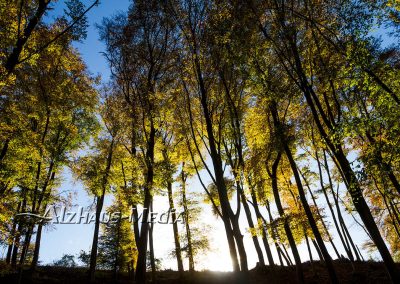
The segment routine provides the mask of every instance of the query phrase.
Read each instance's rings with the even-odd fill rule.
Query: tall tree
[[[122,125],[118,115],[118,97],[109,94],[105,94],[104,103],[101,107],[100,113],[104,130],[96,140],[92,150],[93,154],[80,158],[75,165],[75,170],[78,178],[84,182],[87,188],[95,197],[96,203],[94,232],[90,258],[90,262],[89,273],[91,282],[95,281],[95,272],[96,266],[101,213],[103,208],[105,196],[110,187],[110,177],[113,173],[113,158],[119,142],[119,135],[122,129]]]

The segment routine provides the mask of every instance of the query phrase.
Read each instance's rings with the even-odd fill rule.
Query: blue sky
[[[100,5],[92,9],[88,14],[89,24],[87,39],[80,43],[75,43],[74,46],[78,49],[92,74],[101,75],[103,81],[107,81],[110,74],[106,60],[101,54],[104,50],[104,44],[100,42],[96,24],[100,24],[104,17],[110,17],[120,11],[127,11],[130,0],[102,0]],[[41,263],[50,263],[66,253],[76,255],[82,250],[90,250],[93,233],[93,225],[57,225],[47,228],[43,236],[40,257]],[[204,205],[202,218],[202,222],[212,227],[208,233],[212,244],[211,251],[200,257],[199,269],[220,270],[230,270],[230,260],[224,230],[221,222],[212,215],[209,205]],[[176,269],[176,262],[168,255],[173,248],[173,241],[172,226],[160,225],[155,228],[154,236],[156,257],[163,259],[164,268],[171,268]],[[93,204],[93,198],[88,195],[80,182],[75,181],[67,168],[64,172],[64,180],[59,191],[66,191],[74,194],[73,203],[79,206],[88,206]],[[242,213],[240,221],[248,254],[250,268],[256,264],[256,256],[250,235],[246,230],[247,224]],[[365,234],[358,226],[351,225],[350,230],[359,246],[365,239]],[[167,210],[167,197],[156,197],[154,206],[159,211]],[[63,1],[59,0],[52,11],[47,17],[51,18],[63,11]],[[189,191],[200,192],[202,188],[195,177],[188,184]],[[305,245],[300,245],[300,251],[303,262],[309,259]],[[352,218],[345,214],[345,218],[348,224],[354,224]],[[341,250],[336,233],[332,232],[336,244]],[[203,173],[206,183],[211,180]],[[329,250],[334,257],[333,249],[327,244]],[[89,5],[91,1],[86,0],[84,4]],[[105,204],[110,204],[110,196]],[[313,250],[315,258],[317,253]],[[274,257],[277,262],[276,252]],[[320,205],[324,203],[319,200]],[[332,225],[330,230],[334,231]]]
[[[106,60],[101,54],[105,49],[104,44],[99,39],[99,34],[96,25],[102,22],[103,18],[112,16],[120,12],[126,12],[128,9],[130,4],[130,0],[100,0],[100,5],[94,8],[87,14],[89,22],[87,37],[85,41],[75,43],[74,46],[78,49],[85,61],[90,71],[94,74],[100,74],[103,80],[107,80],[110,75],[110,72]],[[59,15],[65,9],[64,0],[60,0],[53,6],[54,10],[49,13],[48,17],[52,18]],[[82,1],[88,6],[95,1],[86,0]]]

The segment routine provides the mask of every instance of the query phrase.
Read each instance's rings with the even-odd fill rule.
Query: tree
[[[128,115],[131,119],[130,146],[129,151],[132,156],[139,160],[143,166],[142,171],[143,184],[141,194],[143,198],[143,207],[149,209],[152,202],[155,167],[156,133],[159,127],[156,120],[159,114],[158,99],[168,86],[169,78],[168,72],[171,67],[172,54],[175,44],[175,39],[173,35],[173,27],[165,13],[164,6],[156,1],[137,1],[131,6],[128,16],[118,17],[112,21],[105,21],[103,25],[103,38],[107,43],[109,51],[109,59],[115,58],[119,61],[110,61],[111,66],[115,72],[117,83],[121,83],[121,88],[126,102],[130,107]],[[136,238],[138,253],[137,265],[135,277],[139,284],[145,281],[147,247],[149,230],[148,222],[142,222],[140,230],[136,228]],[[111,30],[122,30],[123,37],[119,38],[115,33],[109,34]],[[124,45],[114,50],[115,44],[123,41]],[[148,219],[148,209],[143,214],[144,219]],[[138,147],[141,151],[140,155],[135,151]],[[130,66],[121,70],[120,66]]]
[[[74,255],[64,254],[61,258],[61,259],[54,261],[53,264],[54,266],[65,267],[70,267],[72,268],[76,266],[75,258]]]
[[[112,269],[117,279],[119,271],[135,272],[135,282],[146,283],[146,269],[151,269],[153,282],[158,264],[154,249],[156,240],[154,224],[135,222],[131,227],[122,217],[101,225],[100,217],[106,195],[114,196],[115,202],[107,211],[132,211],[133,217],[139,219],[138,206],[144,207],[142,218],[148,220],[155,195],[165,196],[172,213],[173,253],[181,277],[187,257],[190,272],[194,271],[198,256],[209,248],[206,226],[200,225],[201,207],[222,220],[234,272],[248,272],[248,250],[243,240],[243,229],[250,234],[260,265],[278,265],[271,251],[275,248],[281,265],[296,265],[298,282],[304,283],[305,278],[298,246],[305,243],[313,270],[315,258],[325,263],[331,283],[339,283],[332,257],[348,257],[353,270],[358,269],[354,262],[364,260],[353,232],[355,228],[363,230],[367,239],[362,247],[369,251],[378,250],[392,282],[400,282],[400,273],[396,264],[400,226],[400,164],[399,89],[400,52],[397,46],[385,47],[370,30],[388,25],[390,32],[399,29],[399,6],[393,1],[217,1],[207,0],[133,1],[128,11],[104,20],[100,26],[100,36],[106,47],[105,55],[112,74],[100,100],[94,88],[97,80],[89,75],[80,56],[72,47],[72,42],[85,37],[87,8],[78,0],[68,1],[65,15],[48,24],[43,19],[53,2],[39,1],[0,1],[0,57],[2,61],[0,73],[0,230],[7,246],[6,261],[14,267],[31,260],[33,270],[38,262],[42,230],[46,223],[23,215],[13,218],[14,213],[43,214],[47,204],[68,201],[57,192],[65,166],[72,164],[74,172],[95,199],[96,219],[91,252],[81,254],[79,259],[88,264],[92,282],[97,267]],[[179,227],[174,209],[183,209],[185,224]],[[196,176],[204,191],[198,192],[189,183]],[[248,226],[238,221],[243,213]],[[334,254],[328,254],[327,246],[332,246]],[[337,232],[338,240],[334,239],[331,228]]]
[[[212,161],[214,174],[209,170],[204,158],[201,159],[203,165],[212,179],[218,190],[218,196],[221,206],[220,216],[224,224],[225,229],[234,271],[248,271],[246,252],[243,243],[243,238],[238,223],[239,209],[235,214],[229,202],[228,192],[224,177],[224,165],[222,149],[222,129],[218,127],[218,122],[222,120],[223,116],[221,101],[218,95],[218,89],[216,85],[212,83],[212,79],[217,73],[213,68],[205,63],[210,57],[207,48],[207,39],[211,34],[209,29],[204,24],[212,8],[212,3],[208,1],[204,2],[192,1],[185,3],[177,1],[177,3],[170,3],[169,9],[180,30],[181,35],[184,44],[182,48],[186,51],[180,62],[180,71],[183,88],[186,98],[187,109],[189,116],[191,139],[193,139],[195,146],[196,154],[201,155],[200,147],[207,149],[209,155]],[[198,113],[202,115],[194,117],[193,113]],[[186,66],[193,66],[189,69],[184,67]],[[199,129],[203,131],[199,133],[196,133]],[[240,265],[238,258],[238,253],[240,257]],[[201,139],[199,144],[196,139]],[[198,122],[193,121],[198,118]]]
[[[42,214],[50,201],[56,199],[54,190],[58,183],[59,176],[64,166],[68,164],[72,154],[80,148],[89,138],[96,125],[94,114],[94,106],[97,100],[97,94],[93,88],[95,79],[88,75],[87,71],[77,52],[72,49],[69,41],[59,45],[55,45],[52,50],[40,53],[38,64],[25,67],[25,73],[17,78],[18,85],[10,89],[10,95],[2,98],[2,103],[6,107],[0,118],[2,122],[0,129],[8,141],[7,156],[3,156],[0,180],[1,192],[8,210],[17,209],[21,212],[29,211],[35,214]],[[11,232],[12,236],[7,253],[7,260],[15,265],[18,249],[22,247],[20,263],[24,263],[36,224],[36,220],[25,220],[21,218],[13,220]],[[32,265],[33,270],[38,260],[42,228],[44,224],[39,222],[37,229]],[[43,37],[50,36],[50,32],[42,31]],[[20,237],[24,237],[24,243],[20,242]],[[59,70],[61,66],[65,69]]]
[[[1,56],[4,60],[4,64],[2,64],[0,76],[2,83],[13,72],[16,66],[30,59],[45,50],[53,43],[66,37],[71,37],[76,40],[86,36],[87,19],[86,13],[100,2],[95,0],[86,10],[81,1],[75,0],[66,1],[67,9],[65,15],[55,21],[55,26],[59,25],[60,28],[52,38],[37,45],[37,32],[43,25],[43,17],[50,8],[52,0],[40,0],[38,1],[24,1],[16,2],[2,1],[2,25],[6,30],[1,46]],[[11,15],[17,15],[17,17],[11,17]]]
[[[132,275],[137,256],[134,237],[129,220],[122,218],[129,213],[129,209],[119,196],[118,200],[112,205],[107,208],[110,219],[105,223],[101,225],[102,229],[102,233],[99,238],[98,253],[98,262],[99,266],[105,269],[111,269],[113,272],[116,280],[118,277],[118,273],[124,271]]]
[[[96,197],[96,202],[95,225],[91,253],[89,272],[91,281],[95,281],[95,273],[97,258],[97,254],[99,233],[101,212],[103,208],[105,195],[109,190],[111,182],[110,179],[113,173],[113,158],[119,142],[119,134],[123,125],[119,119],[117,110],[118,106],[118,97],[106,93],[104,99],[105,101],[100,110],[104,130],[96,140],[92,148],[92,154],[80,158],[76,163],[74,168],[78,178],[83,181],[88,191]]]
[[[304,96],[321,136],[334,157],[353,200],[353,204],[377,247],[382,257],[391,276],[394,281],[399,278],[399,273],[375,222],[367,203],[363,196],[360,184],[351,165],[346,156],[344,147],[340,141],[336,126],[337,122],[334,117],[332,109],[329,103],[326,109],[322,108],[323,92],[319,92],[319,89],[314,88],[314,81],[309,79],[306,73],[313,72],[313,69],[307,69],[304,60],[301,60],[307,45],[302,45],[303,40],[310,36],[310,40],[316,43],[317,48],[319,43],[315,35],[320,33],[315,26],[315,19],[311,20],[314,25],[310,25],[310,33],[300,33],[298,27],[302,23],[302,19],[292,13],[289,15],[283,12],[286,6],[275,3],[275,9],[273,13],[272,21],[261,22],[259,26],[266,40],[270,42],[274,47],[273,52],[279,59],[281,64],[285,69],[289,77],[298,87]],[[360,67],[368,74],[393,97],[394,93],[390,91],[384,83],[371,72],[370,67],[363,64]],[[359,22],[355,21],[350,27],[344,29],[345,33],[347,32],[354,33],[358,26]],[[300,6],[295,9],[299,9],[301,14],[303,8],[307,13],[308,6]],[[255,21],[259,23],[259,17],[252,6],[251,8],[256,17]],[[274,26],[273,34],[267,32],[267,27]],[[316,6],[312,6],[313,12],[315,13]],[[338,110],[338,114],[337,118],[340,118],[340,111]],[[325,12],[319,15],[326,16]],[[335,51],[344,52],[340,49]],[[368,27],[366,25],[361,28]],[[332,94],[336,95],[336,91]]]

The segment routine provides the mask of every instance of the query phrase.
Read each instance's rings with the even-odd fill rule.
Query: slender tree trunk
[[[189,272],[194,272],[194,259],[192,243],[192,239],[190,227],[190,223],[189,212],[187,204],[186,191],[186,177],[184,169],[185,163],[182,163],[181,181],[182,191],[182,203],[184,211],[185,223],[186,235],[188,247],[188,253],[187,251],[188,256],[189,266]]]
[[[122,248],[121,241],[121,227],[122,219],[123,218],[119,217],[117,223],[117,231],[116,242],[114,260],[114,265],[113,269],[114,279],[117,283],[119,276],[120,265],[121,267],[122,265],[122,264],[120,260],[121,246]],[[121,207],[121,202],[119,196],[118,199],[118,206]],[[128,274],[130,273],[129,262],[128,264]]]
[[[8,149],[10,140],[8,138],[4,143],[4,144],[0,153],[0,170],[2,166],[1,164],[3,160],[4,159]]]
[[[14,244],[14,236],[11,237],[13,238],[11,243],[8,245],[6,257],[6,262],[7,264],[11,264],[11,259],[12,251]]]
[[[18,251],[20,247],[21,237],[21,233],[23,230],[24,226],[26,226],[26,224],[21,218],[18,222],[18,228],[16,232],[15,243],[14,241],[14,246],[11,259],[11,266],[14,268],[16,268],[17,262],[17,257]],[[21,208],[21,212],[25,212],[26,211],[27,203],[27,197],[26,199],[27,192],[27,188],[23,188],[22,190],[22,194],[23,198]]]
[[[26,233],[25,236],[20,257],[19,263],[20,265],[24,265],[26,256],[28,252],[30,244],[33,231],[33,224],[30,224]]]
[[[140,239],[139,224],[139,217],[137,209],[137,204],[133,205],[132,211],[134,220],[135,220],[133,224],[133,228],[134,232],[135,240],[136,247],[138,247],[139,237]]]
[[[356,248],[362,260],[362,261],[366,261],[365,260],[362,254],[361,255],[361,251],[359,249],[357,245],[356,244]]]
[[[234,271],[240,270],[244,271],[248,271],[247,262],[247,257],[244,248],[242,235],[235,216],[230,205],[223,173],[222,161],[220,153],[218,152],[214,134],[213,126],[208,105],[208,96],[204,82],[200,62],[196,54],[194,54],[195,60],[194,64],[196,69],[197,75],[201,96],[201,105],[203,110],[203,114],[205,119],[211,158],[213,165],[218,193],[221,206],[222,216],[227,237],[230,253],[231,254]],[[237,251],[239,252],[240,260],[240,267],[236,264],[237,260]],[[235,241],[238,248],[236,251]]]
[[[296,271],[299,284],[300,283],[305,283],[304,275],[301,261],[299,253],[291,230],[282,205],[281,203],[278,186],[277,179],[277,171],[281,157],[281,153],[278,154],[272,166],[271,170],[267,168],[268,173],[271,179],[273,193],[278,212],[280,216],[284,221],[284,229],[290,245],[295,262],[296,266]],[[287,258],[290,259],[290,257]]]
[[[313,270],[314,272],[314,262],[312,253],[308,238],[308,237],[305,231],[304,230],[304,235],[306,243],[307,249],[309,254],[310,262]]]
[[[270,109],[272,116],[275,130],[278,134],[281,139],[283,148],[293,173],[296,182],[299,195],[302,205],[317,243],[325,260],[326,265],[329,275],[331,283],[338,283],[338,279],[334,268],[332,260],[327,250],[321,235],[318,229],[318,227],[308,203],[305,194],[301,180],[298,172],[296,163],[293,157],[290,149],[287,143],[287,140],[280,121],[279,121],[276,103],[272,102],[270,105]]]
[[[325,261],[330,278],[332,283],[338,283],[338,279],[334,268],[332,260],[327,250],[321,235],[318,229],[318,227],[307,201],[303,187],[301,183],[300,177],[297,170],[297,166],[294,160],[290,150],[287,144],[284,144],[285,153],[288,158],[290,164],[295,178],[299,194],[302,205],[305,212],[311,228],[322,255]]]
[[[147,144],[146,159],[147,172],[146,176],[146,180],[144,190],[144,204],[143,219],[140,230],[140,234],[139,239],[137,244],[138,254],[137,264],[136,271],[135,279],[138,284],[144,284],[146,280],[146,267],[147,249],[149,230],[149,225],[148,221],[149,213],[149,208],[152,202],[152,192],[154,173],[154,154],[155,140],[156,130],[154,126],[152,119],[151,122],[149,137]]]
[[[263,225],[262,232],[262,239],[265,251],[266,251],[267,257],[270,265],[274,266],[274,263],[270,246],[267,239],[266,225],[267,225],[259,209],[259,207],[257,199],[256,194],[253,187],[249,187],[251,188],[251,194],[252,202],[256,215],[257,221],[261,220]],[[282,266],[282,261],[281,257],[278,252],[278,254],[280,261],[280,262]],[[275,244],[276,246],[276,243],[274,239]],[[242,198],[243,199],[244,195]]]
[[[150,223],[149,232],[149,246],[150,258],[151,270],[151,274],[152,282],[154,283],[156,280],[156,266],[155,262],[154,245],[153,235],[154,227],[154,222],[152,222]],[[151,207],[150,205],[151,210],[149,211],[153,212],[153,202],[151,202]]]
[[[93,282],[95,281],[95,274],[97,259],[98,240],[99,236],[100,220],[101,211],[103,206],[105,191],[103,191],[101,195],[96,199],[96,215],[94,231],[92,245],[90,259],[89,273],[90,277],[90,281]]]
[[[51,194],[51,188],[46,192],[48,186],[50,181],[54,180],[55,174],[53,171],[53,167],[54,165],[53,160],[50,165],[47,177],[38,201],[37,212],[40,212],[43,199],[45,199],[46,201],[44,205],[45,209],[47,205],[47,200],[50,196]],[[31,265],[31,271],[35,271],[38,262],[40,249],[41,237],[43,225],[44,225],[43,222],[39,222],[37,231],[36,235],[34,251],[32,260]]]
[[[114,140],[111,140],[110,146],[107,158],[107,162],[104,174],[102,178],[102,190],[101,195],[97,197],[96,202],[96,215],[94,233],[93,238],[90,258],[89,275],[90,281],[93,282],[95,281],[95,274],[97,259],[97,255],[98,243],[100,223],[100,218],[101,212],[103,208],[105,194],[108,183],[108,179],[111,167],[114,147]]]
[[[183,269],[183,265],[181,251],[180,239],[179,236],[178,225],[176,221],[176,215],[175,208],[173,200],[172,188],[172,184],[169,180],[167,183],[168,197],[170,210],[172,217],[174,238],[175,244],[175,253],[177,261],[177,265],[180,276],[182,276],[184,270]]]
[[[333,241],[330,233],[327,227],[327,226],[323,220],[323,216],[321,214],[318,206],[314,195],[309,184],[305,177],[301,171],[299,171],[305,182],[309,192],[312,199],[318,215],[321,221],[325,231],[333,248],[336,254],[338,259],[340,259],[340,255]]]
[[[281,266],[285,266],[284,265],[282,258],[285,259],[286,265],[290,265],[290,263],[286,256],[283,253],[281,248],[278,243],[275,243],[275,247],[279,258],[280,264]]]
[[[245,165],[243,157],[242,138],[241,123],[237,107],[233,101],[231,95],[231,91],[226,80],[224,72],[220,69],[218,73],[224,86],[226,103],[230,113],[232,132],[233,137],[235,141],[234,144],[235,153],[237,162],[233,162],[231,154],[227,154],[230,165],[233,170],[233,175],[236,181],[237,190],[240,196],[245,213],[250,229],[255,229],[251,213],[241,182],[244,178],[240,172],[244,173]],[[260,265],[265,266],[264,258],[257,235],[253,235],[252,238]],[[242,270],[246,271],[247,269],[243,269],[244,263],[247,268],[247,258],[245,249],[242,241],[236,240],[241,262]],[[274,263],[272,255],[268,244],[267,257],[270,265],[274,267]],[[243,237],[240,232],[234,232],[237,239],[242,239]],[[233,224],[234,231],[236,231],[239,226],[238,224]],[[235,216],[234,221],[231,221],[238,223],[238,216]],[[224,143],[225,149],[227,147]]]
[[[345,237],[344,237],[340,226],[339,225],[331,203],[327,194],[325,186],[323,182],[321,165],[318,157],[318,153],[316,151],[316,159],[318,167],[320,180],[321,189],[325,198],[326,202],[331,213],[332,219],[334,223],[337,232],[348,257],[353,263],[354,259],[354,258],[349,245],[346,241]],[[340,214],[339,209],[336,214]]]
[[[291,261],[289,261],[284,253],[283,253],[281,248],[277,240],[275,231],[274,233],[273,231],[271,235],[274,242],[275,246],[280,262],[281,266],[283,266],[282,257],[285,259],[287,265],[290,265]],[[269,202],[270,201],[266,200],[266,207],[268,214],[270,224],[274,222],[274,218],[272,216]],[[265,228],[264,232],[268,231],[267,230],[267,228]],[[266,221],[265,224],[266,226]]]
[[[324,161],[324,165],[327,172],[328,179],[330,188],[332,193],[337,211],[338,217],[343,233],[345,240],[347,244],[347,247],[350,252],[351,256],[352,254],[350,249],[350,245],[353,250],[356,257],[357,261],[361,261],[359,255],[352,238],[344,221],[340,208],[338,198],[337,199],[335,192],[334,194],[333,184],[326,155],[325,150],[323,152]]]
[[[8,246],[8,248],[6,258],[6,262],[7,264],[11,264],[11,260],[12,252],[14,246],[16,230],[17,222],[14,218],[10,234],[11,236],[11,242]],[[20,213],[20,209],[21,209],[22,202],[19,202],[17,208],[16,213]]]
[[[339,219],[340,225],[344,233],[344,235],[346,242],[348,245],[349,248],[350,246],[353,250],[357,261],[361,261],[360,256],[359,258],[358,252],[351,236],[348,230],[343,218],[342,218],[340,213]]]
[[[19,235],[16,239],[16,241],[14,245],[11,259],[11,267],[15,269],[17,266],[17,261],[19,246],[20,242],[20,238]]]
[[[287,250],[285,245],[284,244],[282,245],[284,253],[286,256],[286,257],[289,261],[289,265],[291,265],[292,267],[293,263]]]
[[[393,225],[395,228],[400,239],[400,230],[399,228],[400,224],[400,220],[399,215],[396,211],[392,201],[389,201],[389,204],[385,205],[388,206],[388,210],[390,213],[390,208],[393,212],[390,214],[393,224]]]
[[[138,284],[144,284],[146,280],[146,263],[147,255],[146,257],[149,229],[149,224],[147,223],[149,212],[149,206],[152,199],[150,191],[150,188],[146,189],[144,206],[143,216],[143,220],[141,225],[140,236],[138,242],[138,257],[137,262],[135,279]]]
[[[42,233],[43,224],[41,221],[38,225],[38,226],[36,234],[35,245],[33,257],[31,265],[31,269],[33,272],[36,268],[38,262],[39,256],[41,239]]]
[[[232,221],[232,227],[235,239],[236,245],[238,249],[240,259],[240,263],[241,271],[246,272],[248,271],[248,267],[246,250],[245,249],[243,240],[243,236],[240,230],[239,221],[239,217],[237,214],[234,219]]]
[[[16,268],[17,264],[17,257],[20,244],[20,240],[21,236],[20,237],[21,224],[18,224],[18,228],[16,232],[16,236],[15,237],[13,249],[11,257],[11,266],[12,268]]]
[[[243,206],[248,223],[250,229],[253,230],[255,229],[254,223],[252,219],[251,212],[242,188],[238,185],[240,188],[240,192]],[[259,243],[258,236],[256,235],[252,235],[252,238],[255,249],[258,257],[259,263],[260,265],[265,266],[265,263],[263,254]],[[267,252],[268,261],[270,265],[274,266],[274,263],[270,249]]]
[[[312,242],[318,254],[319,258],[321,262],[324,261],[324,257],[318,245],[315,241],[316,240],[312,240]]]

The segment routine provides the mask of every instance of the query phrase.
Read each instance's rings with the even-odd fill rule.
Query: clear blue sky
[[[99,41],[99,36],[95,25],[100,23],[104,17],[109,17],[120,11],[127,11],[130,0],[102,0],[100,5],[89,12],[88,17],[90,25],[87,38],[84,42],[75,44],[85,61],[91,73],[102,76],[103,81],[107,80],[110,74],[106,60],[101,54],[104,50],[104,44]],[[50,263],[54,260],[58,259],[65,253],[77,255],[81,249],[89,251],[93,234],[93,225],[57,225],[46,230],[43,236],[40,257],[41,263]],[[209,234],[212,244],[212,252],[203,257],[203,263],[198,267],[213,270],[228,270],[230,266],[229,255],[222,223],[213,216],[209,206],[204,206],[203,222],[211,225],[212,229]],[[156,257],[164,259],[164,268],[171,268],[176,269],[175,261],[168,256],[173,247],[172,227],[165,225],[159,225],[154,231]],[[80,183],[74,181],[69,171],[65,169],[65,176],[60,191],[68,191],[74,194],[73,203],[82,206],[88,206],[93,203],[93,198],[89,197]],[[250,266],[254,266],[256,261],[255,251],[249,233],[245,230],[247,224],[242,213],[241,219],[242,231],[245,235],[245,243],[248,253]],[[357,226],[351,226],[350,230],[356,241],[360,246],[366,236]],[[156,198],[155,207],[161,210],[166,210],[168,200],[164,197]],[[51,18],[62,11],[64,1],[59,0],[54,9],[47,17]],[[190,185],[191,190],[198,191],[202,190],[199,183],[195,178]],[[308,255],[304,244],[300,248],[302,261],[308,260]],[[340,247],[336,233],[332,233],[337,245]],[[346,216],[349,225],[354,223],[352,219]],[[334,256],[333,249],[328,245],[330,252]],[[84,4],[89,5],[91,1],[86,0]],[[277,262],[276,254],[274,255]]]

